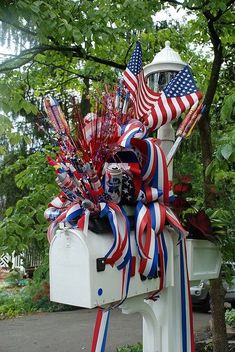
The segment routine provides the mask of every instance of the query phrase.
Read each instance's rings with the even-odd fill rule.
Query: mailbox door
[[[51,243],[50,250],[50,299],[56,302],[78,306],[87,307],[91,307],[90,288],[90,276],[89,255],[87,247],[83,239],[83,235],[80,231],[58,230]]]

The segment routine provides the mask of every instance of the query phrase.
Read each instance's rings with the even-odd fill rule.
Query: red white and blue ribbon
[[[75,226],[85,233],[87,233],[88,227],[89,217],[89,213],[88,211],[83,209],[80,204],[76,203],[72,203],[71,205],[66,208],[64,208],[60,209],[61,212],[59,216],[52,221],[48,228],[47,232],[47,236],[49,243],[51,242],[53,238],[60,222],[68,222],[72,226],[76,227]],[[53,209],[54,212],[59,209],[55,208],[47,208],[49,209]],[[77,223],[77,221],[78,217],[79,219]]]
[[[91,352],[105,352],[105,349],[107,337],[109,323],[110,313],[110,309],[106,310],[102,309],[103,308],[99,307],[97,313],[95,325],[93,333],[93,337],[91,349]]]
[[[169,200],[169,189],[168,172],[164,153],[161,148],[158,144],[158,140],[153,138],[149,138],[141,140],[135,138],[131,140],[131,145],[135,147],[140,150],[142,157],[142,175],[143,183],[144,187],[149,186],[159,190],[157,191],[162,193],[159,197],[159,201],[167,204]]]
[[[131,262],[132,257],[131,253],[130,238],[130,233],[129,222],[123,210],[117,204],[110,202],[106,203],[100,203],[101,210],[100,217],[107,216],[113,233],[114,239],[113,243],[110,249],[104,256],[106,264],[110,264],[116,266],[118,270],[123,270],[122,286],[120,299],[121,301],[126,298],[128,291],[130,279],[130,272]]]
[[[65,216],[66,218],[66,212],[68,211],[65,211],[61,213],[59,217],[58,217],[52,222],[51,223],[48,227],[47,234],[47,238],[49,243],[51,242],[59,225],[60,222],[64,222]]]
[[[179,248],[180,266],[179,270],[180,284],[180,300],[179,305],[181,308],[181,340],[180,338],[181,348],[182,352],[189,352],[187,351],[193,352],[195,351],[195,347],[193,327],[192,305],[190,291],[190,286],[188,274],[187,260],[186,245],[185,237],[181,236],[178,244]]]
[[[142,176],[143,184],[151,186],[162,192],[159,201],[162,201],[167,204],[169,199],[169,187],[168,174],[166,160],[164,153],[158,144],[158,140],[154,138],[146,138],[146,129],[144,125],[139,121],[131,120],[124,128],[122,136],[119,138],[118,143],[121,146],[127,148],[134,147],[138,149],[141,154],[142,158]]]
[[[110,249],[104,257],[106,265],[107,264],[115,265],[118,270],[122,270],[122,277],[120,297],[120,301],[114,305],[105,310],[100,307],[98,308],[95,326],[94,328],[92,345],[91,352],[104,352],[106,343],[109,317],[111,308],[117,307],[126,299],[128,292],[131,274],[131,258],[132,260],[130,241],[130,233],[129,222],[124,212],[124,210],[114,203],[110,202],[107,203],[100,203],[101,212],[100,213],[100,217],[107,216],[113,233],[114,239],[113,243]]]
[[[118,141],[118,144],[123,147],[129,148],[131,145],[131,139],[135,137],[136,138],[142,139],[145,137],[146,137],[147,130],[143,123],[137,120],[133,120],[135,119],[131,120],[124,126],[123,127],[121,131],[121,136]]]

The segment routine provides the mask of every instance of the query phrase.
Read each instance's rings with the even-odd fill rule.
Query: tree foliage
[[[0,222],[0,252],[11,253],[16,250],[16,255],[21,253],[25,250],[32,244],[36,245],[38,249],[43,252],[46,244],[46,230],[48,225],[44,218],[45,205],[58,193],[58,188],[55,184],[53,170],[48,166],[44,152],[40,151],[25,157],[21,156],[11,165],[1,172],[1,177],[12,175],[16,174],[15,179],[16,185],[19,190],[23,191],[23,195],[16,201],[15,205],[7,208],[4,219]]]
[[[2,37],[3,43],[7,40],[7,36],[15,38],[21,50],[19,54],[3,62],[0,66],[0,72],[4,72],[8,79],[8,85],[0,86],[0,92],[7,98],[8,94],[7,89],[13,81],[19,83],[13,89],[20,95],[14,106],[25,109],[27,113],[35,111],[31,105],[22,102],[20,98],[28,91],[33,88],[36,95],[44,94],[47,89],[78,89],[81,84],[79,78],[89,77],[98,80],[102,79],[108,81],[113,77],[114,70],[108,71],[107,67],[119,69],[124,69],[127,59],[127,54],[130,40],[137,31],[152,29],[152,16],[157,8],[153,1],[119,1],[115,2],[109,1],[77,1],[67,0],[39,1],[25,0],[8,2],[0,10],[0,19],[2,23]],[[5,108],[13,105],[5,99],[3,103]],[[21,71],[12,71],[20,67]],[[13,94],[15,100],[18,94]]]

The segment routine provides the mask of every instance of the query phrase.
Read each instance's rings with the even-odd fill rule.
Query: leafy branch
[[[9,20],[10,19],[0,18],[0,22],[3,22],[4,23],[12,26],[18,30],[25,33],[30,35],[33,36],[37,36],[37,33],[33,31],[32,31],[24,26],[23,27],[17,23],[15,23]]]
[[[52,63],[43,62],[36,59],[34,59],[34,63],[38,63],[38,64],[42,65],[56,69],[61,70],[68,73],[72,74],[79,78],[86,79],[88,79],[99,82],[100,81],[104,78],[104,77],[100,75],[95,77],[96,76],[88,75],[90,76],[84,75],[79,73],[68,69],[61,65],[56,65]]]
[[[82,59],[91,61],[111,67],[123,70],[127,67],[123,64],[117,63],[111,60],[106,59],[97,57],[86,53],[81,47],[77,46],[70,47],[68,46],[60,46],[44,45],[40,45],[29,49],[24,50],[18,55],[13,58],[7,60],[0,64],[0,73],[4,73],[4,72],[19,68],[27,63],[32,62],[35,57],[39,54],[44,53],[48,51],[55,51],[61,53],[65,55],[72,55],[72,57],[76,57]]]

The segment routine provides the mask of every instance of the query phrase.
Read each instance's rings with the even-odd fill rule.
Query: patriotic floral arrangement
[[[72,137],[70,130],[63,113],[55,99],[48,97],[44,99],[44,107],[51,124],[57,133],[60,149],[55,160],[48,158],[48,163],[54,167],[56,174],[56,181],[61,189],[60,194],[49,203],[49,208],[45,212],[46,218],[51,221],[48,231],[48,240],[51,241],[60,222],[66,222],[67,225],[87,231],[89,223],[89,217],[107,217],[114,236],[113,244],[108,253],[104,253],[106,264],[115,265],[118,270],[125,270],[122,296],[120,302],[127,297],[130,277],[131,257],[129,221],[123,206],[127,204],[135,207],[135,234],[140,260],[139,273],[146,278],[156,278],[160,269],[160,291],[164,286],[164,274],[167,264],[167,250],[164,238],[164,228],[167,223],[173,226],[177,231],[179,239],[185,239],[186,232],[170,208],[170,186],[167,167],[182,139],[189,134],[201,115],[203,106],[199,102],[203,96],[197,89],[187,65],[176,75],[162,92],[153,92],[146,84],[142,67],[142,55],[140,43],[138,41],[129,63],[118,86],[116,95],[104,94],[102,110],[98,113],[90,113],[83,119],[78,115],[77,134],[76,138]],[[153,131],[175,119],[188,109],[189,111],[177,132],[177,139],[169,154],[165,156],[159,140],[150,136]],[[186,268],[184,242],[181,240],[182,264]],[[92,351],[99,351],[97,339],[93,343]],[[193,351],[191,342],[187,351]],[[189,310],[185,308],[184,314],[187,315]]]

